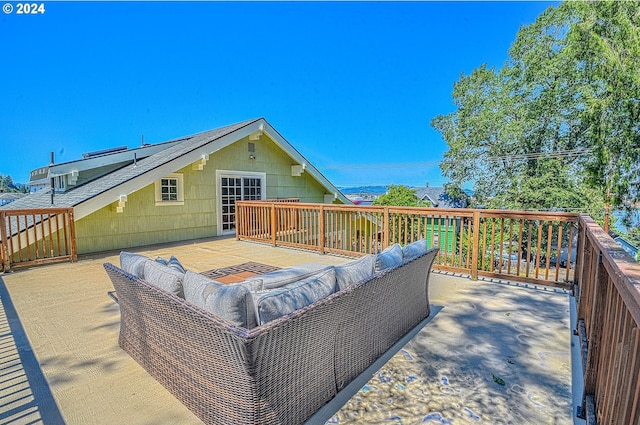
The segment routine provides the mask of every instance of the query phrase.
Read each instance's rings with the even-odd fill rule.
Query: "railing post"
[[[390,236],[390,218],[389,207],[384,207],[383,220],[384,232],[383,239],[383,243],[382,250],[389,246]]]
[[[272,202],[270,205],[271,237],[272,241],[272,245],[275,247],[277,243],[277,223],[276,210],[275,203]]]
[[[578,299],[581,291],[584,262],[584,252],[586,233],[586,227],[580,215],[577,220],[577,229],[578,233],[577,237],[576,254],[576,259],[574,267],[574,296]],[[570,265],[570,258],[569,260],[568,259]]]
[[[241,239],[241,235],[244,233],[245,225],[243,206],[236,204],[236,239],[238,241]]]
[[[472,256],[471,263],[471,280],[478,280],[478,257],[480,226],[480,211],[474,209],[473,216],[473,234],[472,245],[467,249],[471,249]]]
[[[600,360],[601,354],[602,335],[603,331],[606,306],[608,296],[609,285],[607,281],[607,275],[602,260],[602,253],[600,252],[597,258],[592,259],[595,263],[591,298],[590,325],[587,331],[586,340],[588,348],[585,364],[583,366],[584,381],[583,392],[583,409],[585,409],[586,397],[591,394],[595,394],[597,383],[597,379],[598,365]],[[577,317],[581,320],[585,318]]]
[[[74,212],[73,208],[70,208],[68,214],[69,214],[70,228],[71,250],[71,262],[77,262],[77,251],[76,238],[75,225]]]
[[[324,205],[320,205],[319,210],[319,249],[321,254],[325,254],[325,225],[324,214],[325,210],[324,209]]]
[[[10,268],[9,254],[7,237],[6,230],[6,213],[0,211],[0,257],[2,260],[2,267],[4,272],[9,272]]]

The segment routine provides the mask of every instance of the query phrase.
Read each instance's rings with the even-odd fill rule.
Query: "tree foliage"
[[[386,194],[382,195],[373,201],[373,205],[386,206],[429,206],[428,203],[421,201],[416,194],[416,190],[410,188],[402,185],[391,185],[388,189]]]
[[[18,184],[14,184],[12,177],[8,175],[4,175],[0,174],[0,191],[7,193],[13,192],[28,193],[28,188],[26,185]]]
[[[546,11],[532,24],[521,28],[509,52],[509,60],[499,69],[481,66],[468,75],[462,75],[454,85],[453,98],[456,109],[452,114],[436,116],[431,125],[441,133],[449,148],[441,164],[444,175],[458,185],[473,181],[475,194],[479,202],[492,207],[535,209],[565,209],[584,210],[601,207],[606,204],[622,205],[639,200],[640,175],[640,1],[621,2],[567,2]]]

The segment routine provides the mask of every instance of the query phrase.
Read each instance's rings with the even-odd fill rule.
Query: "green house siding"
[[[306,172],[297,177],[291,175],[292,159],[264,134],[258,141],[251,141],[255,146],[254,159],[249,159],[248,138],[242,139],[212,154],[202,170],[196,170],[190,165],[175,172],[182,175],[184,200],[182,205],[156,205],[155,184],[150,184],[128,195],[122,212],[116,212],[117,201],[77,221],[76,225],[77,247],[79,254],[119,249],[215,236],[219,234],[217,211],[218,193],[217,170],[266,173],[266,199],[285,198],[298,198],[303,202],[324,202],[325,189]]]

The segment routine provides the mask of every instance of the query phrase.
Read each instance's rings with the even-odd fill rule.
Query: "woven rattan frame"
[[[430,269],[437,251],[433,250],[423,256],[356,286],[336,293],[310,306],[251,330],[235,326],[108,263],[104,265],[118,295],[121,317],[119,345],[189,409],[207,424],[263,424],[296,425],[302,423],[335,396],[339,390],[360,374],[398,340],[429,315],[428,284]]]

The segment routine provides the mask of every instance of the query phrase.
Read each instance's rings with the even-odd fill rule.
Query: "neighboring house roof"
[[[8,193],[0,193],[0,205],[7,204],[15,201],[25,196],[25,194],[23,193],[12,192]]]
[[[166,142],[168,147],[165,149],[94,180],[61,193],[55,193],[54,203],[56,207],[74,207],[74,215],[76,220],[88,215],[97,210],[119,200],[120,196],[127,195],[149,185],[167,175],[176,171],[241,139],[257,132],[265,133],[308,173],[320,183],[326,190],[346,204],[352,203],[312,165],[263,118],[259,118],[238,123]],[[8,209],[27,208],[46,208],[51,206],[51,190],[41,190],[3,207]]]
[[[420,200],[430,202],[434,207],[443,208],[466,208],[468,205],[467,200],[463,199],[454,199],[447,194],[444,188],[440,187],[414,187],[416,194]]]
[[[637,258],[640,248],[635,246],[624,238],[623,237],[612,232],[609,232],[610,235],[614,240],[617,243],[630,255],[635,259]]]
[[[117,168],[118,164],[131,162],[133,159],[140,160],[154,154],[180,142],[181,138],[172,141],[149,145],[144,145],[140,147],[131,149],[123,147],[112,149],[107,149],[100,151],[83,154],[83,158],[67,162],[48,165],[31,171],[30,176],[30,183],[38,182],[43,180],[47,182],[50,178],[63,175],[70,174],[73,172],[79,173],[85,170],[95,169],[100,167],[111,166]]]

